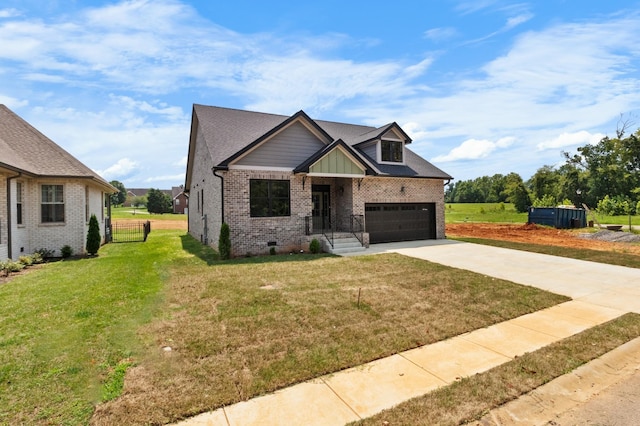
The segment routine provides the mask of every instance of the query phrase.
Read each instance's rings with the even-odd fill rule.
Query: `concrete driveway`
[[[467,270],[546,290],[582,301],[630,312],[640,313],[640,269],[617,266],[515,250],[449,240],[430,240],[402,243],[374,244],[362,254],[388,253],[393,252],[453,267]]]

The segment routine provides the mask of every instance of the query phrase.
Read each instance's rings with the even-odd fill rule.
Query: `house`
[[[193,108],[185,187],[191,201],[188,222],[190,235],[216,248],[222,222],[229,224],[233,255],[262,254],[275,247],[277,251],[307,250],[310,241],[315,237],[331,251],[338,237],[353,233],[361,247],[380,242],[444,238],[444,185],[451,177],[407,148],[412,140],[396,122],[376,127],[315,120],[302,111],[286,116],[194,104]]]
[[[39,249],[48,249],[59,255],[62,247],[68,244],[76,254],[84,253],[90,215],[95,214],[101,224],[101,236],[105,235],[105,213],[106,197],[118,191],[106,181],[5,106],[0,104],[0,260],[13,259],[32,253]]]
[[[131,188],[127,190],[126,199],[124,203],[123,202],[123,207],[138,207],[138,205],[134,205],[136,200],[143,197],[147,198],[147,195],[151,188]],[[158,190],[165,194],[171,198],[172,198],[173,190]]]
[[[184,191],[184,187],[185,186],[181,185],[177,187],[172,187],[172,196],[173,214],[183,214],[188,213],[188,197]]]

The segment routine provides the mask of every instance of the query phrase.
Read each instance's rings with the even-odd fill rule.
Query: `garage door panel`
[[[435,203],[370,203],[365,205],[365,216],[367,232],[369,232],[371,243],[399,241],[404,241],[435,238]]]

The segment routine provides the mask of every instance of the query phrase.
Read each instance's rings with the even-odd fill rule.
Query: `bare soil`
[[[453,223],[446,225],[446,236],[451,237],[463,237],[480,238],[533,244],[585,249],[631,253],[640,255],[640,245],[627,243],[605,241],[594,239],[581,238],[580,235],[586,232],[585,230],[558,229],[531,224],[506,224],[484,223]]]

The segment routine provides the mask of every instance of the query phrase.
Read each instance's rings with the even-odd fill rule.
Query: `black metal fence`
[[[112,222],[107,224],[107,241],[117,243],[124,242],[142,242],[146,241],[148,235],[151,231],[151,224],[149,220],[145,222]]]

